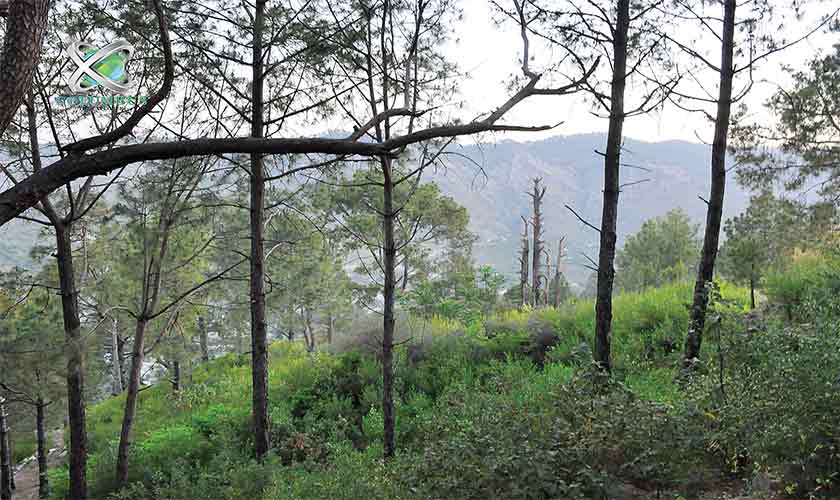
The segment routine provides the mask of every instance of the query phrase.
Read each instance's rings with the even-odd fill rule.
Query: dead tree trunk
[[[264,279],[265,274],[264,231],[265,180],[263,156],[255,153],[251,155],[250,190],[250,228],[251,236],[250,269],[251,348],[252,360],[252,402],[255,454],[258,459],[262,459],[270,450],[270,423],[268,410],[268,349]],[[251,136],[255,138],[263,137],[264,122],[263,118],[264,104],[263,89],[264,85],[263,52],[263,30],[265,18],[265,0],[256,0],[253,27],[252,66],[252,101]]]
[[[552,298],[553,305],[556,309],[561,305],[563,297],[562,298],[561,281],[563,276],[562,265],[562,259],[564,250],[563,246],[565,237],[561,237],[558,243],[558,247],[554,279],[553,277],[554,289],[554,293]]]
[[[699,358],[708,302],[708,285],[713,279],[715,262],[718,250],[726,177],[726,149],[732,99],[733,63],[736,0],[724,0],[724,12],[719,94],[717,101],[717,108],[711,165],[711,184],[703,246],[695,286],[688,332],[686,339],[683,360],[684,366],[689,367]]]
[[[529,233],[528,229],[529,225],[527,219],[522,216],[523,226],[523,231],[521,241],[521,247],[519,259],[520,267],[520,308],[524,308],[525,305],[529,303],[529,292],[528,288],[529,272]]]
[[[543,298],[542,303],[547,306],[550,302],[549,300],[549,296],[551,289],[550,281],[548,277],[552,275],[551,268],[552,268],[550,251],[545,250],[545,275],[544,273],[545,281],[545,287],[543,291]]]
[[[0,500],[12,500],[12,473],[11,456],[9,446],[9,430],[7,424],[7,417],[4,397],[0,396]]]
[[[617,18],[613,38],[613,72],[607,145],[605,153],[605,172],[597,280],[595,346],[593,353],[595,363],[608,374],[611,369],[611,357],[610,350],[612,311],[612,295],[615,270],[614,264],[617,236],[616,232],[618,211],[620,155],[622,144],[622,132],[625,115],[624,106],[624,96],[626,83],[628,34],[630,21],[629,0],[617,0]]]
[[[533,192],[528,194],[532,199],[533,212],[531,223],[533,227],[532,277],[532,290],[533,306],[538,307],[541,302],[541,283],[542,275],[541,271],[543,248],[544,242],[542,239],[543,230],[542,225],[542,200],[545,194],[546,188],[540,186],[541,178],[535,178],[533,181]]]

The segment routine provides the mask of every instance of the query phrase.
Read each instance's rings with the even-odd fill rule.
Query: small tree
[[[699,249],[698,226],[692,223],[686,213],[681,209],[675,209],[662,216],[646,221],[637,233],[629,237],[617,255],[616,263],[620,271],[618,282],[619,288],[625,291],[637,291],[652,287],[657,287],[669,282],[686,279],[690,277],[694,270]]]

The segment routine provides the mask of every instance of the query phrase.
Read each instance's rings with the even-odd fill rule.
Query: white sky
[[[511,22],[499,28],[493,22],[489,0],[462,0],[464,18],[452,44],[453,58],[471,76],[462,85],[461,89],[468,108],[467,116],[490,110],[505,100],[508,94],[505,83],[518,71],[521,43],[518,30]],[[565,121],[560,127],[549,132],[505,134],[504,138],[522,141],[535,140],[549,136],[606,131],[606,120],[591,115],[591,107],[579,96],[533,97],[522,103],[506,118],[506,122],[525,125],[550,124]],[[652,142],[679,139],[694,142],[711,142],[713,127],[700,113],[687,113],[672,106],[651,115],[629,118],[625,124],[624,136]],[[762,119],[762,104],[772,93],[778,84],[785,84],[782,65],[787,64],[800,68],[819,51],[825,51],[840,40],[837,34],[828,34],[824,29],[812,37],[765,60],[760,66],[755,78],[756,82],[746,101],[757,118]],[[819,4],[810,4],[802,21],[797,22],[790,16],[784,19],[787,39],[797,38],[817,25],[818,15],[837,7],[832,1]],[[703,51],[715,64],[720,60],[719,47],[711,44]],[[716,94],[717,88],[713,80],[707,88]],[[548,56],[535,51],[536,65],[540,63],[540,56]]]

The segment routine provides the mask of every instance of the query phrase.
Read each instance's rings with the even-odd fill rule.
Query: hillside
[[[534,177],[541,177],[547,188],[545,200],[546,237],[550,251],[555,252],[557,239],[565,234],[568,247],[566,271],[571,281],[582,284],[590,272],[581,264],[587,263],[582,252],[597,260],[597,234],[580,223],[564,205],[568,204],[583,217],[595,225],[600,221],[603,178],[603,160],[594,150],[603,150],[605,138],[601,133],[557,137],[541,141],[522,143],[506,141],[493,145],[463,147],[454,150],[470,159],[447,156],[448,168],[430,174],[427,178],[436,181],[443,191],[468,209],[471,219],[471,228],[480,238],[475,248],[476,261],[488,264],[511,278],[514,274],[522,224],[520,217],[530,215],[530,199],[526,194]],[[697,224],[704,222],[706,206],[697,196],[708,197],[710,150],[708,146],[680,141],[651,143],[625,139],[621,184],[649,180],[626,188],[620,198],[618,227],[620,247],[625,237],[637,231],[645,220],[662,215],[673,208],[682,207]],[[748,194],[731,179],[727,186],[724,219],[740,213],[748,203]]]
[[[604,135],[587,134],[557,137],[541,141],[521,143],[506,141],[493,145],[456,147],[452,150],[470,159],[449,155],[446,169],[432,172],[425,178],[439,184],[443,192],[468,209],[471,219],[471,229],[480,237],[474,250],[477,263],[490,265],[509,277],[513,276],[521,224],[520,216],[530,214],[529,199],[525,193],[534,177],[542,177],[547,188],[545,201],[546,237],[549,247],[554,253],[557,239],[563,234],[567,237],[568,253],[566,272],[572,282],[583,284],[589,272],[582,264],[586,262],[582,252],[597,259],[597,237],[593,231],[584,227],[563,205],[568,204],[595,225],[600,219],[603,176],[601,158],[593,151],[603,149]],[[708,196],[710,149],[704,145],[678,141],[650,143],[626,139],[623,161],[628,165],[622,172],[624,184],[650,178],[647,182],[627,187],[620,198],[619,246],[625,237],[637,231],[645,220],[661,215],[675,207],[682,207],[696,223],[701,223],[705,216],[705,205],[697,196]],[[3,228],[4,237],[0,239],[0,269],[32,265],[28,253],[40,229],[37,225],[19,221]],[[740,213],[746,205],[749,196],[732,180],[728,185],[724,218]]]
[[[807,492],[831,487],[840,455],[826,447],[836,438],[838,392],[816,389],[830,384],[835,372],[809,369],[812,365],[837,366],[837,336],[816,335],[800,342],[791,329],[745,315],[746,290],[723,283],[718,311],[728,327],[724,338],[705,342],[703,359],[715,360],[687,379],[676,371],[692,285],[677,283],[642,293],[627,293],[615,299],[615,364],[612,381],[593,379],[588,344],[592,326],[592,302],[582,301],[557,310],[507,311],[468,325],[436,318],[429,322],[399,321],[400,338],[414,337],[411,347],[399,349],[396,375],[397,457],[383,463],[380,364],[370,350],[371,330],[342,331],[345,342],[314,354],[305,352],[298,343],[280,342],[273,344],[270,383],[273,451],[263,464],[251,459],[249,360],[245,355],[229,354],[196,368],[180,392],[163,382],[140,393],[135,443],[131,456],[131,485],[108,499],[346,499],[513,498],[626,499],[764,499],[802,496]],[[90,457],[89,468],[93,498],[104,498],[113,490],[114,437],[118,434],[124,397],[115,397],[91,407],[88,420]],[[825,294],[799,267],[783,279],[814,299]],[[54,498],[62,498],[68,484],[66,467],[50,471]],[[804,320],[811,313],[798,308],[793,318]],[[766,427],[768,414],[774,418],[772,429]],[[783,297],[773,288],[770,297]]]

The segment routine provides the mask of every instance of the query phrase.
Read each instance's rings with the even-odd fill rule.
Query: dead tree
[[[532,204],[533,210],[531,224],[533,228],[532,278],[532,292],[533,306],[536,307],[540,305],[541,297],[541,281],[543,277],[541,271],[541,261],[544,250],[544,246],[542,220],[542,200],[545,194],[546,189],[544,186],[540,186],[541,178],[535,178],[533,181],[533,190],[529,195],[532,199]]]
[[[565,237],[561,237],[558,243],[557,259],[556,260],[555,273],[553,279],[554,291],[552,299],[553,305],[556,308],[560,306],[563,298],[562,296],[561,281],[563,279],[562,260],[564,253],[564,243]]]
[[[523,223],[523,231],[521,241],[521,247],[519,259],[520,267],[520,308],[522,308],[529,303],[529,292],[528,288],[529,270],[529,228],[528,220],[521,216]]]

